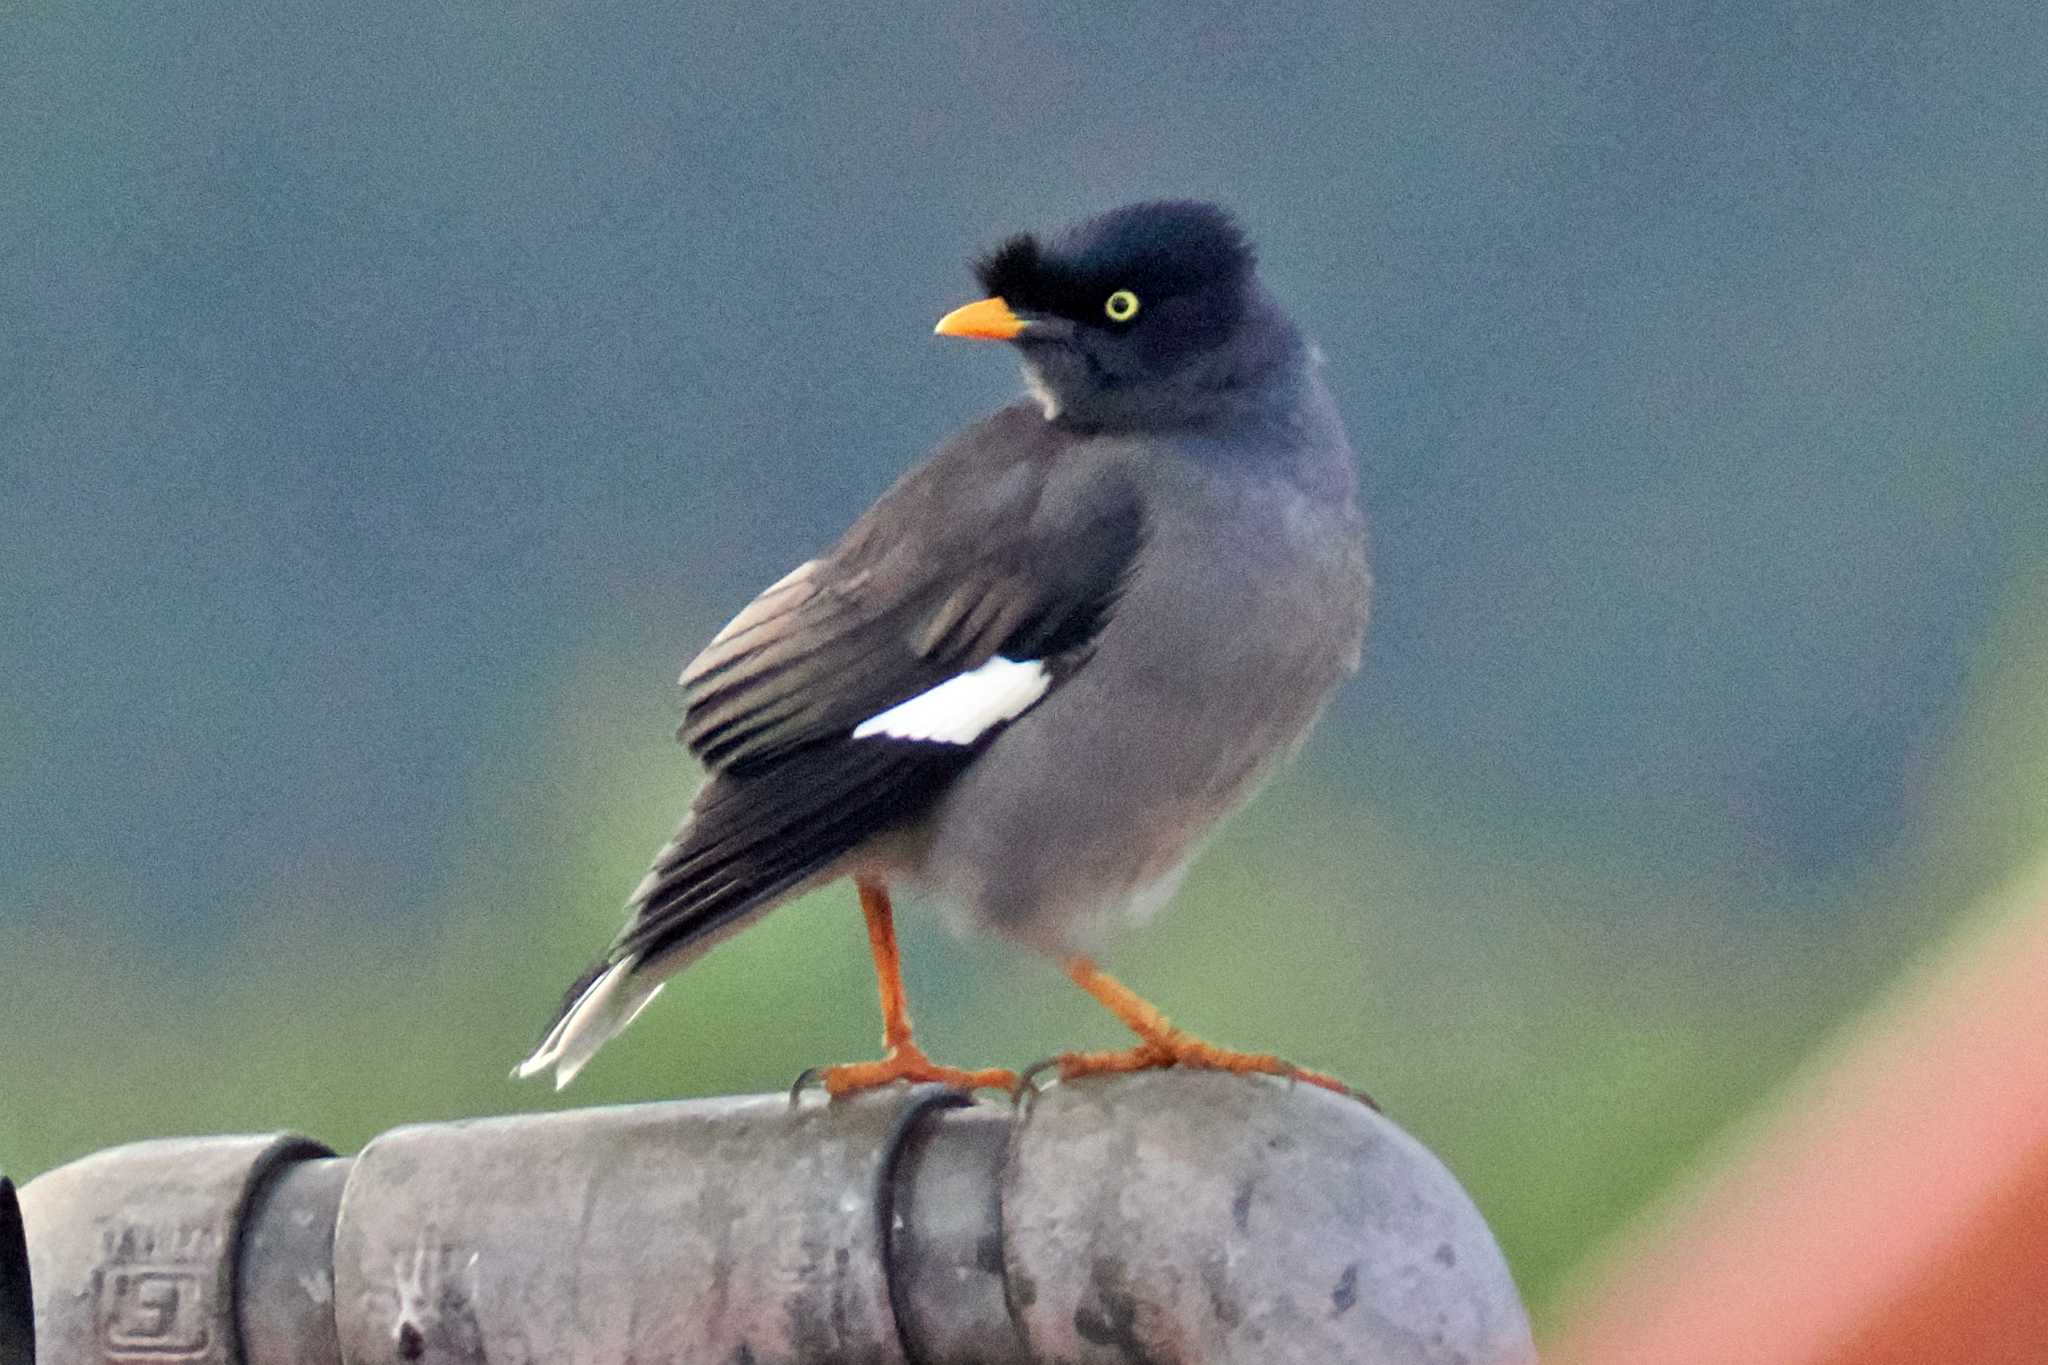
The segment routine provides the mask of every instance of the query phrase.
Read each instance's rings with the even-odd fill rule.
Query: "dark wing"
[[[1125,508],[1053,538],[1036,538],[985,550],[971,560],[924,564],[913,577],[812,562],[752,603],[684,672],[685,717],[678,737],[712,770],[738,775],[764,771],[801,749],[843,742],[864,721],[999,656],[1014,660],[1060,660],[1093,639],[1112,605],[1140,536],[1134,509]]]
[[[975,486],[937,460],[893,490],[828,556],[804,566],[752,602],[684,672],[685,716],[679,736],[713,772],[685,823],[634,896],[634,915],[610,956],[644,961],[698,944],[818,874],[874,836],[914,822],[1006,726],[1081,667],[1111,612],[1143,540],[1143,517],[1134,491],[1109,478],[1055,516],[1040,505],[1044,470],[1016,464]],[[906,738],[865,724],[958,678],[1015,672],[1018,685],[946,730],[947,739]]]

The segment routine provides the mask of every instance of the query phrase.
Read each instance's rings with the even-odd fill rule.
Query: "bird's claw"
[[[800,1107],[803,1091],[810,1085],[822,1080],[823,1068],[815,1067],[808,1067],[801,1071],[792,1083],[788,1093],[789,1107],[793,1109]]]
[[[1022,1105],[1039,1094],[1041,1089],[1038,1083],[1039,1076],[1049,1070],[1056,1069],[1061,1061],[1057,1055],[1035,1062],[1018,1073],[1018,1082],[1011,1092],[1012,1105]]]
[[[1060,1070],[1066,1054],[1058,1054],[1041,1060],[1028,1066],[1018,1073],[1018,1078],[1010,1096],[1013,1107],[1019,1111],[1028,1114],[1031,1104],[1041,1095],[1043,1087],[1039,1083],[1039,1078],[1046,1072]]]

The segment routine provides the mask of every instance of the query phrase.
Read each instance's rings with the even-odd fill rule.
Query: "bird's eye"
[[[1139,310],[1139,298],[1129,289],[1120,289],[1108,296],[1105,305],[1105,312],[1108,318],[1119,323],[1127,322],[1136,316]]]

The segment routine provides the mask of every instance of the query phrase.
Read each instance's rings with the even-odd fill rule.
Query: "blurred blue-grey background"
[[[0,1162],[18,1177],[108,1143],[163,1132],[292,1126],[350,1145],[393,1123],[558,1102],[504,1079],[681,810],[696,776],[672,740],[676,667],[750,593],[820,547],[931,443],[1017,390],[1007,353],[932,339],[931,321],[974,293],[964,261],[1002,235],[1149,195],[1217,197],[1245,217],[1276,289],[1322,346],[1359,454],[1381,592],[1364,665],[1298,766],[1210,848],[1174,908],[1108,961],[1198,1030],[1339,1070],[1370,1088],[1474,1188],[1540,1309],[1573,1263],[1785,1076],[1830,1028],[2048,843],[2048,11],[2036,4],[1055,6],[61,4],[27,1],[0,15]],[[876,1027],[858,917],[844,888],[783,910],[682,978],[565,1102],[774,1088],[804,1065],[871,1054]],[[950,1061],[1014,1063],[1116,1033],[1050,969],[915,920],[908,968],[925,1040]]]

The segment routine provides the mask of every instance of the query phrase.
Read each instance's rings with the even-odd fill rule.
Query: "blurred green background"
[[[1230,202],[1262,243],[1268,278],[1322,345],[1359,453],[1381,591],[1364,667],[1298,765],[1210,846],[1174,907],[1106,960],[1195,1030],[1350,1076],[1450,1161],[1492,1219],[1540,1315],[1573,1265],[1778,1084],[1827,1033],[2048,843],[2048,12],[2034,4],[745,7],[639,3],[350,6],[223,0],[206,6],[14,4],[0,25],[0,1162],[15,1177],[142,1135],[294,1127],[346,1148],[395,1123],[550,1105],[776,1088],[806,1065],[872,1055],[877,1028],[859,918],[844,887],[784,909],[695,968],[563,1098],[505,1079],[683,807],[696,776],[671,740],[676,667],[750,593],[820,547],[932,441],[1016,391],[1007,355],[929,338],[938,313],[973,294],[964,260],[999,236],[1147,195],[1196,194]],[[906,938],[921,1034],[945,1060],[1018,1064],[1116,1032],[1048,966],[914,918]]]

